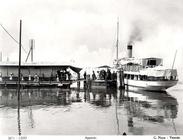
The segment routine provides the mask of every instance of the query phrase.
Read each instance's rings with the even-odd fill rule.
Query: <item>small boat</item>
[[[117,84],[116,80],[117,78],[117,77],[116,73],[111,73],[112,69],[110,66],[105,65],[103,66],[97,67],[96,69],[98,74],[97,75],[99,76],[96,76],[94,71],[93,71],[91,83],[91,88],[94,89],[101,89],[112,88],[116,88]]]

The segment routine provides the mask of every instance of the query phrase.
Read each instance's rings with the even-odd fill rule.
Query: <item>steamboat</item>
[[[129,45],[127,46],[128,56],[124,58],[118,60],[118,65],[117,69],[120,71],[120,69],[123,73],[124,84],[126,89],[131,89],[133,90],[140,89],[152,91],[164,91],[167,89],[176,85],[178,81],[177,70],[172,67],[173,68],[167,68],[163,66],[163,59],[161,58],[157,58],[153,57],[137,59],[137,58],[132,57],[132,50],[133,46],[131,45]]]
[[[161,58],[150,57],[148,58],[142,58],[140,59],[132,57],[132,52],[133,46],[130,42],[127,46],[127,57],[126,57],[119,59],[118,56],[118,48],[119,24],[119,20],[117,23],[117,33],[116,52],[116,59],[114,62],[114,64],[117,69],[117,71],[122,71],[122,74],[119,75],[123,76],[119,79],[122,79],[124,87],[128,90],[129,88],[133,90],[140,89],[152,91],[164,91],[167,89],[176,85],[178,81],[177,71],[174,67],[175,57],[176,59],[176,52],[175,54],[173,63],[172,68],[167,68],[163,66],[163,59]]]

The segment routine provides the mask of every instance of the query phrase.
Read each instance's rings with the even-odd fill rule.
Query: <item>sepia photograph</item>
[[[69,136],[79,136],[85,140],[93,140],[101,136],[105,136],[120,139],[135,136],[151,136],[150,139],[180,139],[183,134],[183,40],[183,0],[119,0],[0,0],[0,110],[0,137],[6,136],[5,140],[15,140],[19,138],[23,140],[27,140],[32,136],[42,137],[47,136],[61,138]]]

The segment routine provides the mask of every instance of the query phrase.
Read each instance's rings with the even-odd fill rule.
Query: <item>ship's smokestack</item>
[[[127,47],[128,56],[126,57],[131,58],[132,58],[132,50],[133,46],[129,44]]]

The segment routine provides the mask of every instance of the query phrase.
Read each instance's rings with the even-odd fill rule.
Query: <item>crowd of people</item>
[[[93,80],[99,79],[97,80],[116,80],[117,79],[117,75],[116,72],[113,71],[112,74],[110,70],[111,69],[107,69],[107,71],[103,69],[104,70],[97,71],[97,73],[96,75],[94,70],[92,73],[91,78]],[[83,76],[84,76],[85,81],[87,78],[87,76],[89,76],[90,79],[90,75],[89,74],[87,75],[86,71],[85,71]]]
[[[54,81],[56,80],[58,82],[62,81],[71,80],[71,73],[69,71],[65,70],[58,70],[56,74],[57,75],[54,75],[51,73],[50,77],[45,77],[44,73],[43,72],[41,76],[36,73],[36,74],[32,75],[28,74],[30,75],[26,76],[21,73],[20,75],[21,81],[32,81],[36,82],[43,81]],[[18,79],[18,77],[13,74],[15,73],[10,73],[10,75],[8,76],[3,77],[1,71],[0,74],[0,82],[1,82],[6,79],[7,80],[14,81]]]
[[[117,78],[117,74],[113,70],[112,74],[110,69],[105,70],[103,69],[99,71],[95,72],[94,70],[91,75],[86,73],[86,71],[84,72],[84,76],[83,74],[85,80],[89,79],[96,80],[96,79],[101,80],[116,80]],[[51,78],[50,80],[52,81],[54,77],[57,78],[55,80],[59,82],[60,81],[72,80],[71,79],[71,73],[69,71],[65,70],[57,70],[56,77],[54,76],[51,74],[50,78]],[[48,78],[43,75],[45,74],[42,74],[41,78],[38,74],[32,75],[34,76],[28,75],[27,79],[26,77],[24,77],[21,73],[21,80],[23,81],[25,80],[37,82],[41,80],[42,81],[46,80]],[[12,72],[9,77],[9,80],[13,80],[14,75]],[[2,75],[0,72],[0,81],[4,80],[2,79]]]
[[[69,71],[63,70],[59,71],[58,69],[57,74],[57,80],[61,81],[70,80],[71,80],[71,73]]]

